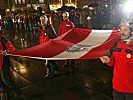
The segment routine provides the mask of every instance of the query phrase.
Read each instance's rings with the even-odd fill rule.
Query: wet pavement
[[[11,65],[12,63],[11,69],[13,77],[15,81],[23,91],[23,94],[25,98],[25,100],[112,100],[112,84],[111,80],[112,76],[112,71],[113,69],[109,67],[102,63],[99,59],[89,60],[74,60],[74,68],[69,74],[67,71],[63,66],[63,65],[65,61],[56,61],[59,67],[59,71],[58,75],[52,78],[46,79],[44,77],[46,74],[45,65],[45,61],[41,60],[25,58],[21,57],[11,57]],[[14,44],[18,49],[22,49],[38,44],[33,41],[28,41],[27,39],[23,38],[17,37],[15,42],[14,43]],[[13,94],[12,96],[12,100],[14,100]]]

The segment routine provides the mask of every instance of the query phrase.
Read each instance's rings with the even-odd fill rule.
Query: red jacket
[[[47,36],[45,32],[47,32],[45,30],[41,30],[40,40],[40,44],[44,43],[48,41],[49,41],[49,37]]]
[[[4,40],[1,38],[4,38],[5,40],[4,39],[5,44],[4,44],[7,49],[7,53],[11,53],[11,52],[15,51],[15,48],[12,43],[8,40],[5,39],[5,36],[6,35],[1,35],[0,38],[1,41]],[[2,69],[3,59],[3,55],[1,53],[0,55],[0,71]],[[0,51],[3,51],[4,50],[4,46],[3,46],[2,42],[0,42]]]
[[[133,42],[129,45],[128,45],[121,40],[117,42],[116,48],[117,48],[110,57],[110,62],[107,64],[110,66],[114,66],[113,77],[113,81],[112,79],[113,85],[113,89],[114,89],[119,92],[129,93],[133,93]]]
[[[67,20],[68,21],[64,21],[60,22],[60,24],[58,30],[58,36],[60,36],[74,27],[74,25],[71,21]]]

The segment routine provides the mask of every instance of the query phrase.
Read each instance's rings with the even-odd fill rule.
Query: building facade
[[[50,7],[51,8],[49,9],[54,10],[59,8],[64,5],[63,4],[67,5],[65,6],[75,6],[76,8],[76,0],[13,0],[11,1],[13,5],[12,5],[11,9],[12,8],[13,10],[16,9],[20,8],[18,9],[22,8],[22,9],[26,7],[31,7],[32,6],[35,10],[37,7],[41,7],[46,9],[49,5]]]

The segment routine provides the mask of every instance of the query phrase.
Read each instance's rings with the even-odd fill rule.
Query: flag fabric
[[[98,58],[106,54],[106,53],[113,45],[118,39],[120,36],[120,34],[118,30],[94,30],[77,28],[73,28],[61,36],[56,38],[57,39],[52,39],[45,43],[32,47],[22,50],[14,52],[14,53],[8,55],[19,56],[21,56],[30,58],[43,59],[55,60],[72,59],[93,59]]]

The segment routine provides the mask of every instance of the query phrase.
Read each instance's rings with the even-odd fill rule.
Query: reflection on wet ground
[[[16,82],[23,90],[24,95],[27,99],[28,100],[112,100],[112,89],[111,84],[112,72],[112,68],[110,68],[103,64],[101,62],[99,59],[91,60],[75,60],[75,65],[73,72],[69,73],[66,70],[62,65],[63,65],[65,61],[56,61],[59,66],[59,74],[53,78],[47,79],[44,78],[45,74],[46,74],[44,62],[43,60],[31,59],[20,57],[11,57],[12,67],[12,74]],[[15,42],[14,43],[17,48],[20,49],[26,48],[37,44],[32,43],[25,39],[23,39],[17,38]]]

